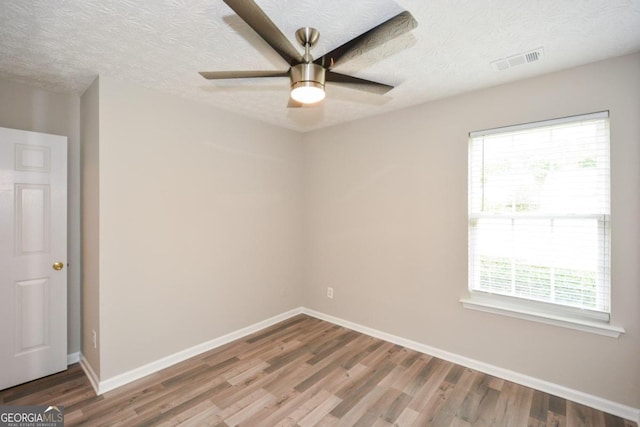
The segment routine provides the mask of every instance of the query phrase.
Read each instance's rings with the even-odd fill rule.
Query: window
[[[473,296],[522,307],[535,311],[608,322],[610,310],[610,274],[609,270],[610,206],[609,116],[607,111],[585,115],[470,133],[469,151],[469,289]]]

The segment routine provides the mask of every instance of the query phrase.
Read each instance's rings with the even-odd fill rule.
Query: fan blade
[[[392,86],[356,77],[337,73],[327,70],[325,76],[325,81],[333,83],[343,84],[348,87],[373,93],[382,95],[385,94],[395,87]]]
[[[215,71],[213,72],[200,72],[199,74],[206,79],[212,80],[221,79],[250,78],[275,77],[289,77],[289,71]]]
[[[417,27],[418,23],[408,11],[404,11],[399,14],[351,40],[319,58],[313,62],[328,68],[332,68],[340,61],[345,61],[353,57],[361,54],[376,47]]]
[[[294,65],[303,62],[302,56],[264,12],[253,0],[224,0],[225,3],[259,35],[290,65]]]

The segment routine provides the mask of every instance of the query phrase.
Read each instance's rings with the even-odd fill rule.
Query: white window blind
[[[547,304],[553,309],[593,312],[600,320],[610,312],[609,242],[610,238],[610,197],[609,120],[608,111],[586,115],[470,133],[469,154],[469,277],[470,291]]]

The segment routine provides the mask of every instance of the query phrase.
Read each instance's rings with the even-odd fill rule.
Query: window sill
[[[576,318],[543,312],[532,309],[514,306],[496,301],[489,301],[485,299],[476,299],[472,297],[459,299],[465,308],[527,320],[601,335],[616,338],[625,332],[624,328],[611,325],[607,323],[590,320]]]

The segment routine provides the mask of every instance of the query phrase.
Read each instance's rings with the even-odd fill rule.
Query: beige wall
[[[82,156],[82,251],[83,255],[82,276],[82,355],[96,373],[100,373],[100,360],[99,347],[94,347],[92,334],[94,330],[99,338],[100,334],[100,305],[99,270],[100,264],[99,239],[100,225],[99,198],[100,194],[99,181],[99,78],[96,78],[92,84],[81,96],[80,118],[81,122]]]
[[[305,304],[310,308],[454,353],[625,404],[640,408],[640,77],[640,55],[636,54],[519,82],[483,90],[304,135],[305,155],[306,229]],[[602,110],[611,110],[612,212],[612,323],[626,327],[627,333],[616,339],[547,325],[464,309],[458,300],[467,294],[467,138],[470,131]],[[325,297],[327,286],[334,286],[334,300]]]
[[[99,176],[100,222],[99,251],[100,323],[100,378],[104,380],[299,306],[301,301],[302,263],[301,233],[302,221],[302,148],[298,134],[182,99],[101,77],[99,85]]]
[[[0,126],[10,128],[68,136],[68,264],[68,329],[67,333],[68,341],[67,350],[69,354],[80,351],[80,305],[81,250],[80,239],[80,136],[79,98],[75,95],[52,93],[21,84],[0,79]]]

